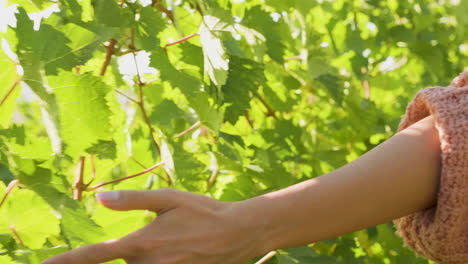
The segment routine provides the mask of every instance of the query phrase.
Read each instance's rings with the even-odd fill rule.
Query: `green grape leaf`
[[[46,259],[59,254],[63,253],[69,249],[64,245],[60,245],[50,248],[32,249],[22,250],[18,250],[13,252],[15,255],[15,260],[19,261],[19,263],[41,263]]]
[[[229,62],[230,66],[228,79],[226,83],[222,88],[225,101],[228,105],[226,110],[225,119],[231,123],[235,123],[239,116],[242,115],[244,110],[248,108],[250,100],[249,95],[249,91],[256,92],[259,86],[266,81],[263,70],[264,70],[263,65],[247,59],[243,59],[232,55]]]
[[[58,190],[63,188],[63,179],[57,175],[54,174],[48,169],[37,167],[32,174],[28,175],[23,173],[19,174],[19,179],[21,183],[34,191],[54,209],[55,213],[60,214],[60,225],[61,231],[69,244],[74,247],[88,243],[94,243],[99,242],[106,233],[95,222],[91,220],[83,205],[77,201],[73,200],[66,194]]]
[[[344,94],[343,93],[343,86],[344,88],[342,81],[338,76],[330,74],[325,74],[318,77],[317,80],[321,83],[336,102],[339,105],[341,105],[343,101]]]
[[[109,138],[110,126],[109,118],[110,110],[105,99],[106,95],[111,89],[97,77],[87,74],[77,75],[72,73],[64,72],[58,76],[49,76],[48,80],[50,86],[53,90],[58,102],[60,111],[61,135],[67,145],[67,152],[75,156],[80,155],[80,152],[84,150],[100,139],[105,140]]]
[[[204,57],[204,66],[205,72],[210,78],[216,86],[220,87],[226,83],[229,66],[228,56],[222,42],[220,33],[224,31],[228,31],[232,30],[230,25],[222,21],[217,17],[206,15],[199,31],[200,39],[202,45]]]
[[[122,23],[122,19],[121,10],[119,7],[117,2],[112,0],[93,0],[92,3],[94,7],[95,20],[99,23],[107,26],[114,27],[120,27]]]
[[[31,248],[41,248],[49,236],[58,235],[60,230],[59,225],[59,221],[48,204],[40,197],[32,191],[23,189],[21,190],[14,190],[10,196],[5,206],[1,208],[0,232],[6,233],[13,229],[17,232],[18,236],[25,245]],[[30,222],[30,217],[34,217],[34,221]]]
[[[0,49],[0,68],[3,70],[0,74],[0,128],[8,128],[16,105],[16,100],[20,95],[21,88],[19,75],[17,74],[16,67],[15,63]]]
[[[0,262],[3,264],[16,264],[20,262],[13,261],[9,256],[0,256]]]
[[[62,58],[68,66],[75,64],[68,64],[66,61],[71,58],[70,48],[65,45],[66,39],[63,34],[57,31],[47,24],[38,31],[34,31],[33,24],[24,9],[18,8],[19,13],[16,15],[17,21],[17,26],[16,35],[18,39],[18,43],[17,47],[19,60],[24,71],[24,80],[38,97],[41,106],[43,121],[46,127],[46,130],[52,143],[53,153],[60,153],[62,150],[62,143],[58,132],[60,128],[58,117],[58,108],[55,96],[51,94],[46,83],[43,68],[50,62],[59,62]],[[59,42],[57,46],[49,45],[55,41]],[[49,67],[49,71],[55,72],[57,69]],[[66,53],[68,56],[56,59]],[[49,35],[53,36],[50,40]],[[75,61],[74,57],[71,61]]]
[[[23,8],[29,13],[30,12],[39,12],[49,7],[54,3],[53,1],[43,0],[14,0],[14,3],[17,4]]]
[[[102,237],[102,240],[107,240],[125,236],[134,231],[142,227],[146,224],[153,218],[154,218],[154,214],[148,211],[129,211],[131,212],[114,211],[106,208],[100,205],[93,213],[92,219],[106,230],[112,230],[112,233],[108,233],[106,237]]]
[[[213,130],[218,130],[221,125],[223,113],[223,110],[215,108],[209,101],[208,95],[200,90],[201,82],[194,77],[182,71],[178,71],[170,62],[167,56],[162,49],[157,49],[152,53],[150,65],[156,68],[160,71],[160,76],[163,81],[169,82],[172,86],[181,90],[186,97],[191,107],[195,110],[201,121]],[[167,109],[163,109],[169,107],[175,110],[175,106],[164,100],[160,105],[155,108],[152,117],[153,122],[159,123],[164,126],[167,126],[170,116],[181,116],[180,112],[173,113]]]
[[[90,147],[86,149],[86,152],[92,154],[96,154],[98,158],[103,159],[116,159],[117,155],[116,154],[116,143],[113,141],[98,140],[98,142],[94,144]]]
[[[39,30],[35,31],[33,28],[33,23],[22,8],[19,8],[19,12],[16,16],[18,25],[16,31],[18,40],[19,58],[22,65],[25,69],[25,79],[29,79],[26,75],[30,67],[33,68],[44,67],[46,74],[57,74],[58,69],[63,69],[68,70],[79,64],[79,60],[74,53],[71,47],[67,45],[70,41],[65,34],[56,29],[52,25],[42,24]],[[39,81],[37,78],[30,81]],[[51,45],[52,42],[56,45]]]
[[[282,63],[284,62],[284,51],[285,47],[281,40],[282,39],[278,22],[274,22],[271,16],[266,12],[262,10],[261,6],[255,6],[247,10],[243,21],[241,22],[248,27],[254,29],[259,32],[264,36],[266,40],[267,50],[268,55],[277,62]]]
[[[136,29],[136,36],[137,46],[147,50],[151,50],[159,46],[159,40],[157,37],[158,33],[162,31],[165,25],[165,21],[161,17],[159,13],[155,11],[155,8],[148,6],[141,9],[140,13],[140,17]]]

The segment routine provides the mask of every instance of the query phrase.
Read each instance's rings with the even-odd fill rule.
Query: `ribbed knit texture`
[[[394,221],[399,234],[404,240],[406,245],[425,258],[433,260],[440,264],[468,264],[468,259],[468,70],[456,78],[449,87],[432,87],[421,90],[407,107],[407,112],[400,125],[399,130],[404,129],[431,114],[434,118],[439,135],[441,146],[441,176],[437,202],[435,207],[403,217]]]

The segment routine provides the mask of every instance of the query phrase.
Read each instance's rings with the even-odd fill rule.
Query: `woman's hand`
[[[263,233],[262,228],[255,224],[254,217],[249,217],[241,212],[240,203],[232,203],[220,202],[204,196],[170,189],[162,189],[146,191],[116,191],[97,194],[98,201],[107,207],[116,210],[150,210],[157,213],[158,217],[145,227],[122,238],[78,248],[46,260],[43,264],[95,264],[121,258],[132,264],[174,264],[178,263],[203,264],[215,264],[224,263],[241,264],[265,252],[258,247],[262,245]]]

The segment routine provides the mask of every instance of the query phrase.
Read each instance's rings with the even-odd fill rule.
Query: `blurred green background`
[[[124,0],[1,0],[0,5],[0,36],[2,43],[0,60],[0,196],[13,178],[21,181],[0,209],[0,263],[39,263],[43,259],[73,247],[124,235],[148,222],[152,216],[144,212],[113,212],[98,206],[92,192],[84,191],[82,199],[73,196],[73,184],[80,175],[78,167],[86,159],[85,183],[95,174],[95,183],[113,180],[138,172],[160,161],[165,162],[165,166],[143,176],[104,187],[104,189],[152,189],[168,187],[204,194],[225,201],[241,200],[282,188],[329,172],[353,160],[393,135],[408,103],[420,89],[430,86],[445,86],[464,69],[468,49],[464,36],[468,23],[468,1],[324,0],[255,0],[251,1],[205,0],[152,1]],[[266,263],[430,263],[403,246],[390,222],[379,226],[299,248],[280,251]]]

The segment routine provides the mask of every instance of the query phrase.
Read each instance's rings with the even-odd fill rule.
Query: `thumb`
[[[181,196],[184,192],[172,189],[160,189],[156,190],[141,190],[143,191],[127,190],[113,191],[97,193],[96,196],[98,202],[111,209],[124,211],[133,210],[150,210],[159,213],[173,209],[178,207]]]

